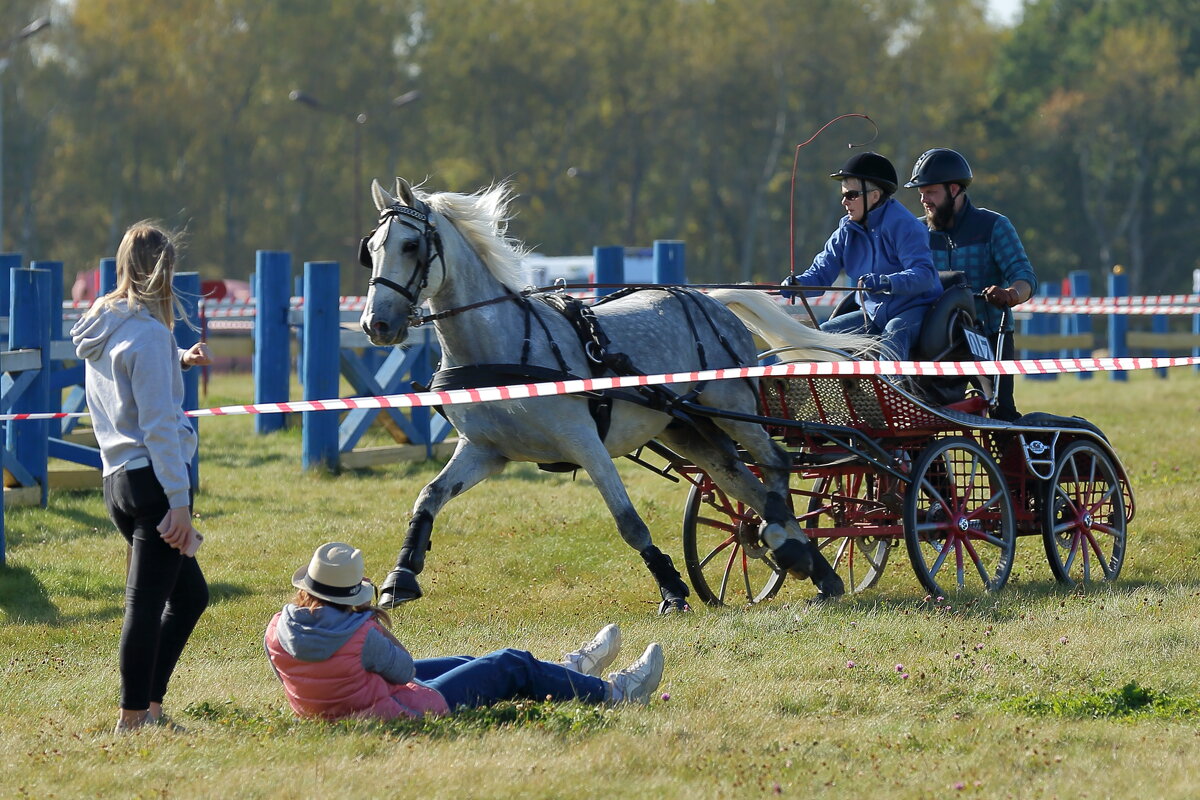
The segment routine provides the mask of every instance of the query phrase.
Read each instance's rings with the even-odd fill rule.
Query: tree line
[[[0,12],[3,106],[3,238],[0,249],[66,262],[68,275],[112,254],[126,225],[147,216],[187,230],[186,265],[208,277],[246,277],[257,249],[290,250],[298,260],[340,260],[347,293],[363,292],[366,278],[354,271],[356,241],[374,224],[368,181],[402,176],[433,190],[469,191],[508,180],[519,194],[509,232],[548,256],[588,253],[594,245],[647,245],[656,238],[686,241],[688,277],[695,282],[772,281],[808,264],[842,213],[830,174],[860,142],[892,159],[904,180],[918,154],[935,145],[959,149],[975,168],[971,198],[1012,218],[1043,281],[1083,268],[1098,278],[1122,264],[1136,292],[1185,292],[1198,259],[1192,226],[1200,181],[1200,20],[1191,0],[1032,0],[1013,28],[989,22],[983,0],[206,0],[8,0]],[[44,15],[53,23],[35,36],[13,41],[24,25]],[[848,112],[871,116],[838,121],[808,146],[796,148],[829,120]],[[900,201],[919,211],[915,190],[899,190]]]

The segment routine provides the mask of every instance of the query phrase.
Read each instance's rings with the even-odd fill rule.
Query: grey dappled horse
[[[648,528],[633,507],[612,458],[631,452],[654,438],[707,472],[727,493],[755,509],[764,521],[760,535],[780,567],[810,577],[825,597],[843,594],[842,581],[805,535],[788,508],[789,457],[758,424],[699,416],[686,423],[663,411],[634,402],[615,400],[603,439],[585,396],[570,395],[444,407],[459,436],[455,453],[436,478],[419,493],[397,563],[381,587],[381,605],[388,607],[422,596],[416,577],[422,570],[435,516],[448,501],[501,470],[510,461],[579,465],[595,483],[627,544],[639,553],[661,589],[663,614],[687,609],[688,588],[670,559],[653,544]],[[505,236],[510,190],[503,184],[472,194],[418,192],[398,177],[394,197],[373,181],[372,196],[381,216],[377,229],[363,241],[359,259],[373,271],[361,326],[376,346],[403,343],[423,301],[428,300],[442,352],[440,376],[456,376],[436,388],[492,385],[503,374],[511,384],[593,374],[579,336],[563,314],[535,296],[525,299],[519,292],[528,285],[521,245]],[[757,364],[752,333],[723,305],[694,290],[640,290],[592,307],[612,353],[624,354],[640,374],[651,374]],[[701,385],[696,400],[706,407],[753,414],[758,410],[753,380],[716,380]],[[819,344],[855,342],[801,326]],[[739,457],[735,441],[762,467],[759,481]],[[692,385],[672,385],[675,394],[687,394]]]

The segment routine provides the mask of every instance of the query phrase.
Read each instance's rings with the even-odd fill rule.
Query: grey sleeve
[[[392,641],[377,629],[372,629],[367,634],[362,651],[362,660],[364,669],[379,674],[391,684],[405,684],[411,682],[416,674],[413,658],[404,647]]]

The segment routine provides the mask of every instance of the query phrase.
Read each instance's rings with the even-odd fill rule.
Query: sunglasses
[[[852,190],[841,193],[841,199],[844,201],[853,201],[858,199],[863,193],[858,190]]]

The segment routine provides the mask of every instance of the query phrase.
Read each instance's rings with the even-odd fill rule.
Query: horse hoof
[[[832,573],[823,580],[815,582],[820,594],[832,599],[839,597],[845,594],[845,585],[840,576],[835,573]]]
[[[823,591],[810,598],[807,602],[809,606],[818,606],[832,603],[841,595],[832,595]]]
[[[397,568],[390,572],[380,590],[379,605],[383,609],[393,608],[403,603],[419,599],[423,594],[413,572],[407,569]]]
[[[663,599],[658,608],[659,615],[664,616],[682,613],[690,613],[692,609],[685,599],[680,598]]]
[[[812,559],[809,548],[796,539],[788,539],[772,550],[778,566],[799,579],[807,579],[812,569]]]

